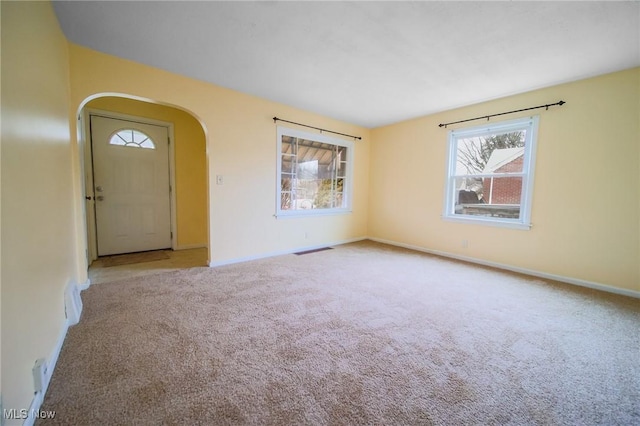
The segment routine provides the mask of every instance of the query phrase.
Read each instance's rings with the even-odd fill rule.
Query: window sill
[[[278,219],[300,218],[305,217],[332,216],[351,214],[352,210],[348,209],[332,210],[324,211],[316,209],[314,210],[309,210],[287,211],[281,211],[277,212],[274,216]]]
[[[526,223],[515,221],[503,220],[497,219],[479,218],[467,216],[459,215],[454,216],[442,216],[443,220],[451,222],[472,224],[515,229],[524,230],[530,230],[533,225],[530,223]]]

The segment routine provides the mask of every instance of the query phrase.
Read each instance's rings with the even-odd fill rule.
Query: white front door
[[[98,256],[171,248],[171,225],[168,127],[91,115],[90,119],[93,162],[97,241]]]

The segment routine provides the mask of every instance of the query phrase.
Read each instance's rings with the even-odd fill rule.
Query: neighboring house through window
[[[443,218],[449,220],[530,229],[531,200],[533,187],[533,175],[538,116],[449,131],[448,170]]]
[[[295,216],[325,214],[345,213],[351,210],[353,159],[353,143],[321,134],[308,133],[279,126],[277,145],[278,154],[277,173],[278,177],[277,194],[277,216]]]

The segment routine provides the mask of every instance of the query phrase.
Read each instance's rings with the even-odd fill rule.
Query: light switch
[[[216,184],[218,185],[222,185],[224,182],[223,175],[216,175]]]

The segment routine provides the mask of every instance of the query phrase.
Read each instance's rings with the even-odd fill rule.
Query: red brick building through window
[[[499,177],[483,178],[483,201],[487,204],[520,204],[522,192],[522,177]],[[494,150],[482,173],[494,174],[513,172],[522,172],[523,168],[524,152],[524,148],[516,148],[498,149]]]

